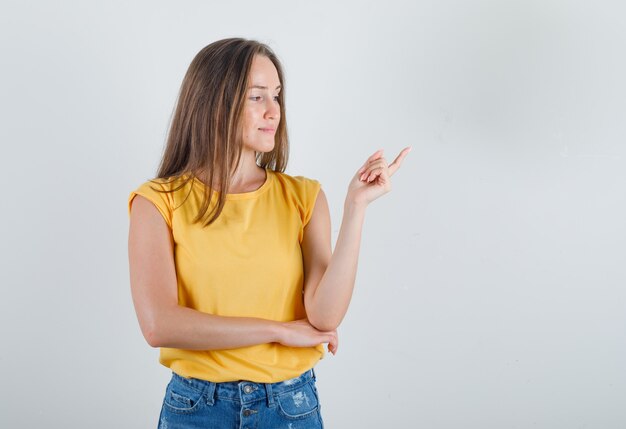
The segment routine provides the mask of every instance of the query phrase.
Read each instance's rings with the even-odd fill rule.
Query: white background
[[[424,2],[169,2],[3,1],[0,13],[0,108],[3,176],[0,323],[0,428],[155,428],[170,371],[158,363],[158,350],[147,345],[140,332],[130,295],[127,248],[128,228],[127,199],[131,190],[156,174],[177,92],[190,61],[203,46],[226,37],[248,37],[270,44],[285,65],[287,113],[292,148],[288,173],[319,179],[330,201],[334,244],[349,178],[370,154],[381,147],[390,162],[405,145],[414,147],[393,179],[393,190],[370,205],[365,221],[355,295],[341,329],[339,352],[316,366],[326,428],[471,428],[616,429],[626,427],[626,265],[626,146],[626,7],[623,2],[433,0]]]

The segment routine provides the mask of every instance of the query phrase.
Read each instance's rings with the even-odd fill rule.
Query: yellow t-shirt
[[[308,223],[321,185],[318,181],[301,176],[292,176],[266,168],[267,176],[265,183],[255,191],[237,194],[227,194],[225,207],[217,220],[206,228],[192,222],[201,204],[205,185],[196,178],[174,193],[159,193],[149,188],[171,189],[181,184],[180,178],[168,184],[166,179],[154,179],[159,183],[145,182],[129,195],[128,210],[130,216],[131,202],[135,195],[141,195],[154,203],[171,229],[174,240],[174,256],[177,276],[179,305],[216,315],[264,318],[277,321],[291,321],[306,317],[302,293],[304,276],[301,246],[304,226]],[[171,348],[160,348],[159,362],[179,375],[216,382],[246,380],[265,383],[272,383],[295,377],[313,367],[324,355],[323,345],[308,348],[288,347],[275,342],[227,350],[186,350]],[[217,201],[214,193],[212,203]]]

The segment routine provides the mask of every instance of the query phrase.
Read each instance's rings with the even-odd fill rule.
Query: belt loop
[[[271,383],[264,383],[266,391],[267,399],[267,403],[268,407],[273,407],[274,403],[274,400],[272,390]]]
[[[214,405],[215,399],[216,383],[207,381],[208,386],[205,393],[208,406],[209,405]]]
[[[316,381],[316,375],[314,369],[315,368],[311,368],[311,374],[314,381]]]

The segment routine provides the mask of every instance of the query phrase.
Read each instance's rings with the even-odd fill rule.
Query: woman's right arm
[[[164,347],[194,350],[209,350],[228,349],[273,342],[295,347],[309,347],[324,343],[329,343],[329,350],[334,353],[337,346],[337,331],[322,332],[316,329],[306,321],[281,322],[257,318],[217,316],[178,305],[176,273],[173,252],[173,240],[170,229],[153,203],[138,194],[133,198],[131,209],[128,250],[129,254],[130,279],[132,298],[142,333],[148,344],[154,347]]]

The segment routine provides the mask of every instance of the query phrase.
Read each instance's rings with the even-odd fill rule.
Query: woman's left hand
[[[412,147],[405,147],[390,165],[388,164],[383,156],[383,149],[379,150],[372,155],[367,160],[355,175],[349,185],[346,202],[350,202],[368,204],[372,201],[391,190],[391,184],[390,177],[398,170],[407,154],[411,151]]]

